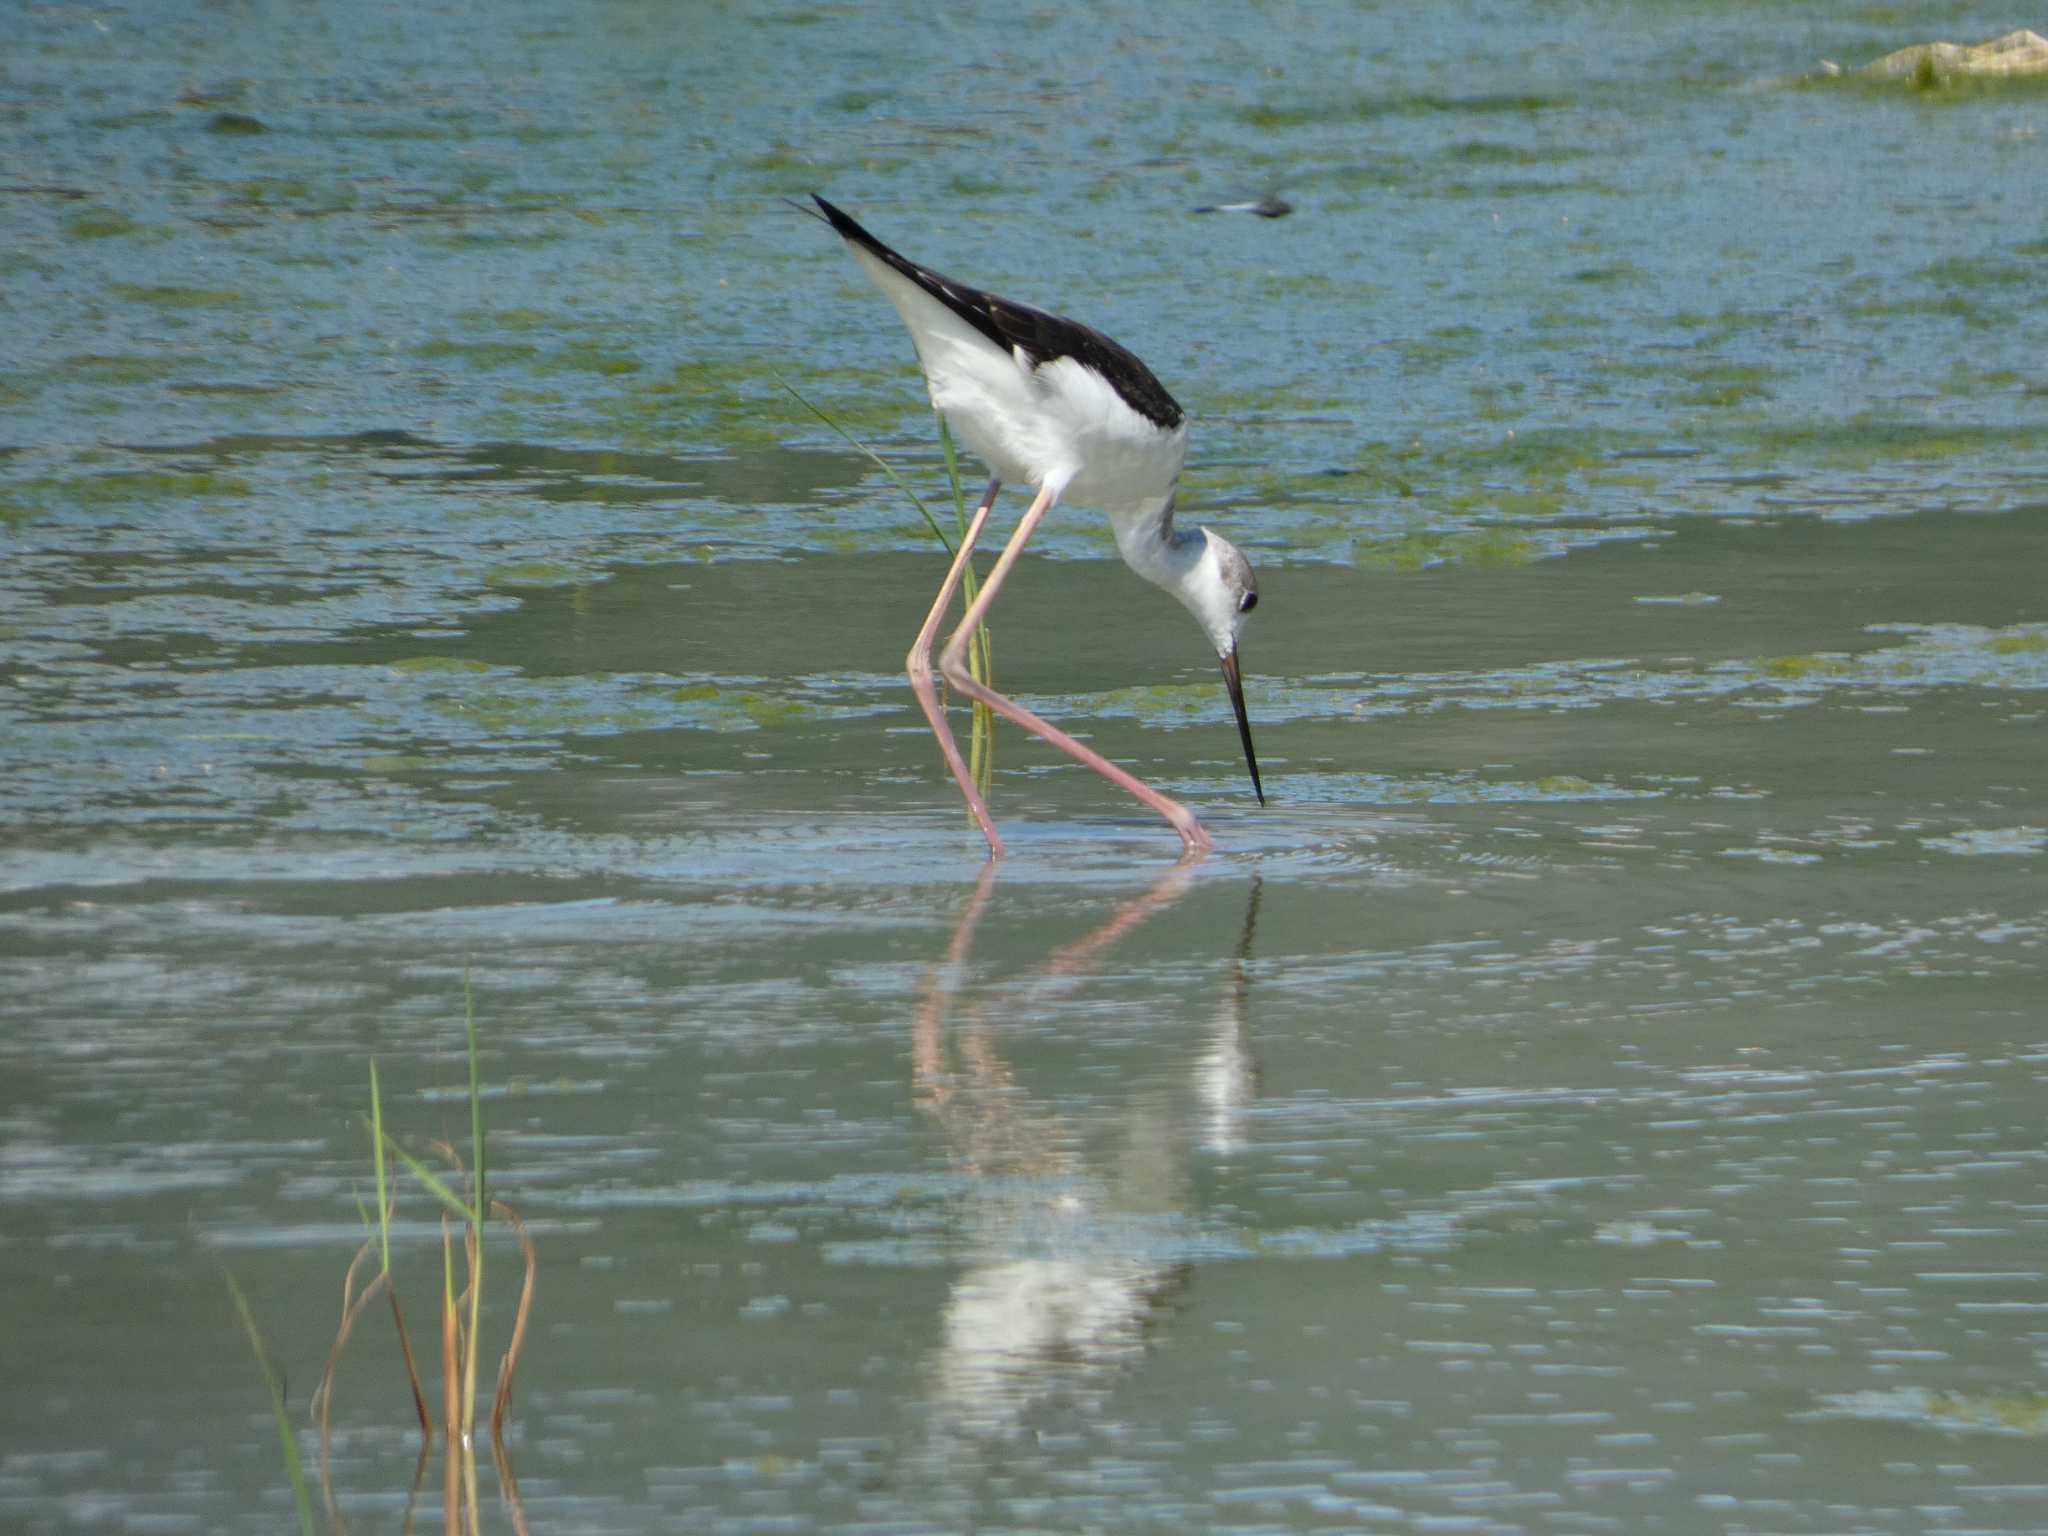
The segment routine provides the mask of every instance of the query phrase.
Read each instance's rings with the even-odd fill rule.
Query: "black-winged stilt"
[[[1258,598],[1251,566],[1236,546],[1206,528],[1176,529],[1175,499],[1186,446],[1185,413],[1142,361],[1116,342],[1083,324],[961,284],[900,255],[827,200],[813,195],[819,208],[908,326],[933,402],[956,436],[984,460],[992,475],[907,661],[912,688],[995,858],[1004,846],[948,726],[932,677],[932,644],[1003,481],[1031,485],[1037,493],[973,603],[938,657],[938,670],[950,687],[1020,724],[1110,780],[1165,817],[1191,854],[1210,848],[1210,840],[1193,813],[1012,700],[973,679],[965,663],[967,646],[1043,515],[1061,499],[1107,512],[1123,559],[1136,573],[1171,593],[1192,613],[1218,654],[1256,796],[1265,803],[1240,681],[1239,635]]]

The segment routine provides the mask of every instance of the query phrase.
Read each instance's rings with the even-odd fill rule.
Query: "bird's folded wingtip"
[[[831,220],[822,213],[819,207],[815,207],[788,196],[778,199],[792,209],[812,219],[830,224]],[[811,198],[819,205],[829,207],[816,193],[810,193]]]
[[[819,215],[838,232],[845,234],[849,226],[858,230],[858,224],[843,211],[816,191],[812,191],[809,195],[819,211]]]

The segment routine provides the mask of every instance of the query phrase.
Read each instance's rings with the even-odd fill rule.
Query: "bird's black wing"
[[[830,225],[843,238],[866,250],[948,308],[1000,348],[1021,350],[1034,368],[1067,357],[1100,374],[1132,409],[1164,430],[1172,430],[1184,421],[1184,411],[1141,359],[1109,337],[1081,323],[962,284],[905,257],[873,236],[857,221],[820,196],[812,195]]]

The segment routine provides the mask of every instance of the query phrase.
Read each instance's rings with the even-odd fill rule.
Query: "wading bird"
[[[1133,795],[1171,823],[1190,855],[1210,848],[1210,838],[1191,811],[969,674],[966,649],[1042,517],[1061,500],[1106,511],[1126,565],[1173,595],[1193,614],[1218,655],[1255,793],[1265,803],[1239,676],[1239,635],[1258,598],[1252,568],[1236,546],[1206,528],[1175,528],[1176,489],[1186,450],[1185,413],[1142,361],[1122,346],[1085,325],[954,281],[899,254],[830,202],[813,194],[819,210],[902,317],[912,339],[933,403],[955,435],[983,459],[991,475],[946,577],[907,658],[912,688],[994,858],[1004,846],[948,725],[932,676],[933,641],[1003,482],[1035,487],[1033,500],[972,604],[937,659],[947,685],[1023,726]]]

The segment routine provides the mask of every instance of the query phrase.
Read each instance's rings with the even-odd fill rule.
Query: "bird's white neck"
[[[1174,526],[1175,492],[1165,494],[1109,509],[1115,536],[1123,559],[1135,573],[1172,594],[1196,618],[1220,656],[1235,655],[1237,627],[1250,574],[1241,555],[1206,529],[1180,530]],[[1244,572],[1244,586],[1236,586],[1226,576],[1219,551],[1228,554]]]
[[[1195,568],[1205,552],[1206,541],[1200,533],[1177,530],[1174,524],[1176,491],[1109,511],[1119,551],[1128,567],[1143,578],[1182,597]]]

